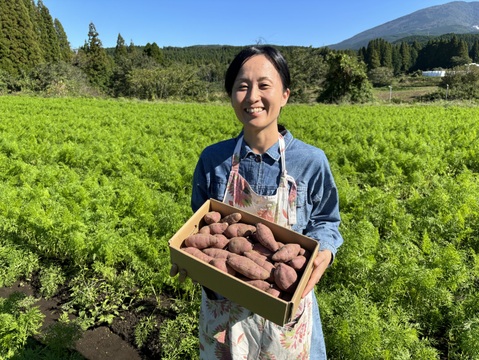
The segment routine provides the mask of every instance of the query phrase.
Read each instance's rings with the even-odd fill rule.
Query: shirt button
[[[256,163],[257,162],[261,162],[262,158],[261,160],[261,155],[256,155],[255,158]]]

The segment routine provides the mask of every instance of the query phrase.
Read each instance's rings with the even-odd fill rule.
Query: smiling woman
[[[314,256],[313,270],[306,286],[297,312],[290,323],[280,326],[264,318],[208,289],[203,288],[199,327],[200,355],[201,359],[232,358],[258,358],[263,356],[293,359],[326,359],[326,354],[318,306],[313,289],[320,279],[343,241],[338,229],[340,221],[337,189],[326,157],[323,151],[294,138],[291,133],[278,123],[279,116],[289,97],[290,74],[286,61],[275,48],[267,46],[245,48],[235,58],[226,72],[225,87],[236,115],[243,128],[237,137],[209,146],[202,152],[193,176],[192,207],[195,212],[207,199],[213,198],[237,207],[317,240],[321,240],[319,250]],[[173,275],[178,271],[177,265],[173,264]]]

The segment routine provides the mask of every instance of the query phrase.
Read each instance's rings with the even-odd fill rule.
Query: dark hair
[[[276,49],[270,46],[252,46],[247,48],[246,48],[239,52],[230,64],[225,75],[225,89],[228,95],[231,96],[234,82],[242,66],[247,60],[256,55],[264,55],[275,67],[281,78],[284,91],[290,87],[290,74],[287,62],[281,53]]]

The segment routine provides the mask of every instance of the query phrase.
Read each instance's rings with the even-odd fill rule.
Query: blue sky
[[[244,0],[240,1],[222,0],[140,0],[133,1],[116,0],[43,0],[44,5],[49,9],[52,17],[60,19],[73,49],[82,46],[88,38],[89,23],[94,24],[104,47],[114,47],[120,33],[127,44],[143,45],[155,42],[161,47],[170,46],[184,47],[194,45],[246,45],[260,42],[278,45],[291,45],[319,47],[334,44],[347,39],[361,32],[424,8],[444,4],[451,1],[431,0],[405,0],[395,1],[373,0],[270,0]]]

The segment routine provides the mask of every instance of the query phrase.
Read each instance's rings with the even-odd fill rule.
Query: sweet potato
[[[278,285],[273,284],[270,288],[265,291],[276,298],[280,297],[281,293],[281,290],[276,286]]]
[[[182,248],[182,250],[191,255],[194,256],[199,259],[208,263],[213,259],[213,258],[203,252],[199,249],[195,247],[184,247],[186,248]]]
[[[211,260],[210,259],[209,263],[217,268],[222,271],[234,276],[236,275],[236,271],[230,266],[226,263],[226,259],[219,258],[215,258]]]
[[[307,258],[303,255],[298,255],[286,263],[290,266],[297,271],[303,271],[306,266],[307,262]]]
[[[219,212],[213,211],[209,211],[211,212],[206,213],[203,218],[206,224],[210,224],[219,222],[221,220],[221,216],[222,216]]]
[[[274,235],[269,227],[262,223],[258,223],[254,226],[256,226],[255,239],[264,246],[270,250],[274,252],[278,250],[279,246],[277,242],[274,237]]]
[[[228,225],[227,223],[214,223],[209,225],[208,225],[211,234],[221,234],[227,229]]]
[[[284,246],[280,248],[272,255],[271,259],[276,262],[287,262],[291,260],[298,255],[301,248],[302,247],[298,244],[294,243],[289,243],[284,245]]]
[[[247,251],[251,251],[253,249],[253,245],[249,240],[244,237],[234,237],[229,240],[228,246],[228,250],[232,253],[241,255],[245,252]]]
[[[216,237],[212,235],[196,233],[197,234],[189,235],[185,240],[185,246],[188,247],[194,247],[200,249],[202,249],[216,245],[218,241]]]
[[[212,247],[220,249],[225,249],[227,246],[230,240],[222,234],[214,234],[216,235],[212,235],[217,239],[217,243],[213,245],[212,246]]]
[[[298,276],[297,272],[290,266],[284,263],[277,263],[274,273],[274,280],[276,285],[282,290],[293,294],[297,284]]]
[[[224,222],[229,224],[230,225],[238,222],[241,220],[242,216],[240,213],[232,213],[228,215],[227,215],[220,220],[220,222]]]
[[[269,259],[271,258],[274,252],[269,249],[268,249],[261,244],[259,243],[253,243],[253,251],[254,251],[268,258]]]
[[[206,248],[202,250],[203,252],[213,258],[215,258],[226,259],[231,253],[228,251],[223,249],[215,248]]]
[[[202,226],[199,230],[198,233],[202,234],[206,234],[207,235],[211,234],[211,230],[209,226],[208,225],[204,225],[206,226]]]
[[[306,250],[308,249],[302,248],[301,247],[299,254],[300,255],[302,255],[306,257],[306,259],[310,259],[309,258],[311,255],[310,251]]]
[[[274,264],[268,261],[268,259],[264,256],[254,251],[248,251],[243,253],[243,255],[248,258],[252,260],[256,263],[264,268],[270,273],[270,277],[267,279],[273,281],[273,272],[275,268]]]
[[[263,291],[267,291],[271,286],[271,284],[266,281],[262,280],[245,280],[245,282]]]
[[[226,261],[227,264],[231,266],[234,270],[252,280],[264,280],[268,278],[269,274],[267,270],[257,264],[252,260],[240,255],[234,255],[229,257]]]
[[[230,237],[230,238],[238,236],[247,237],[254,233],[256,231],[256,227],[255,226],[243,223],[236,223],[229,225],[227,229],[224,232],[225,236]]]

